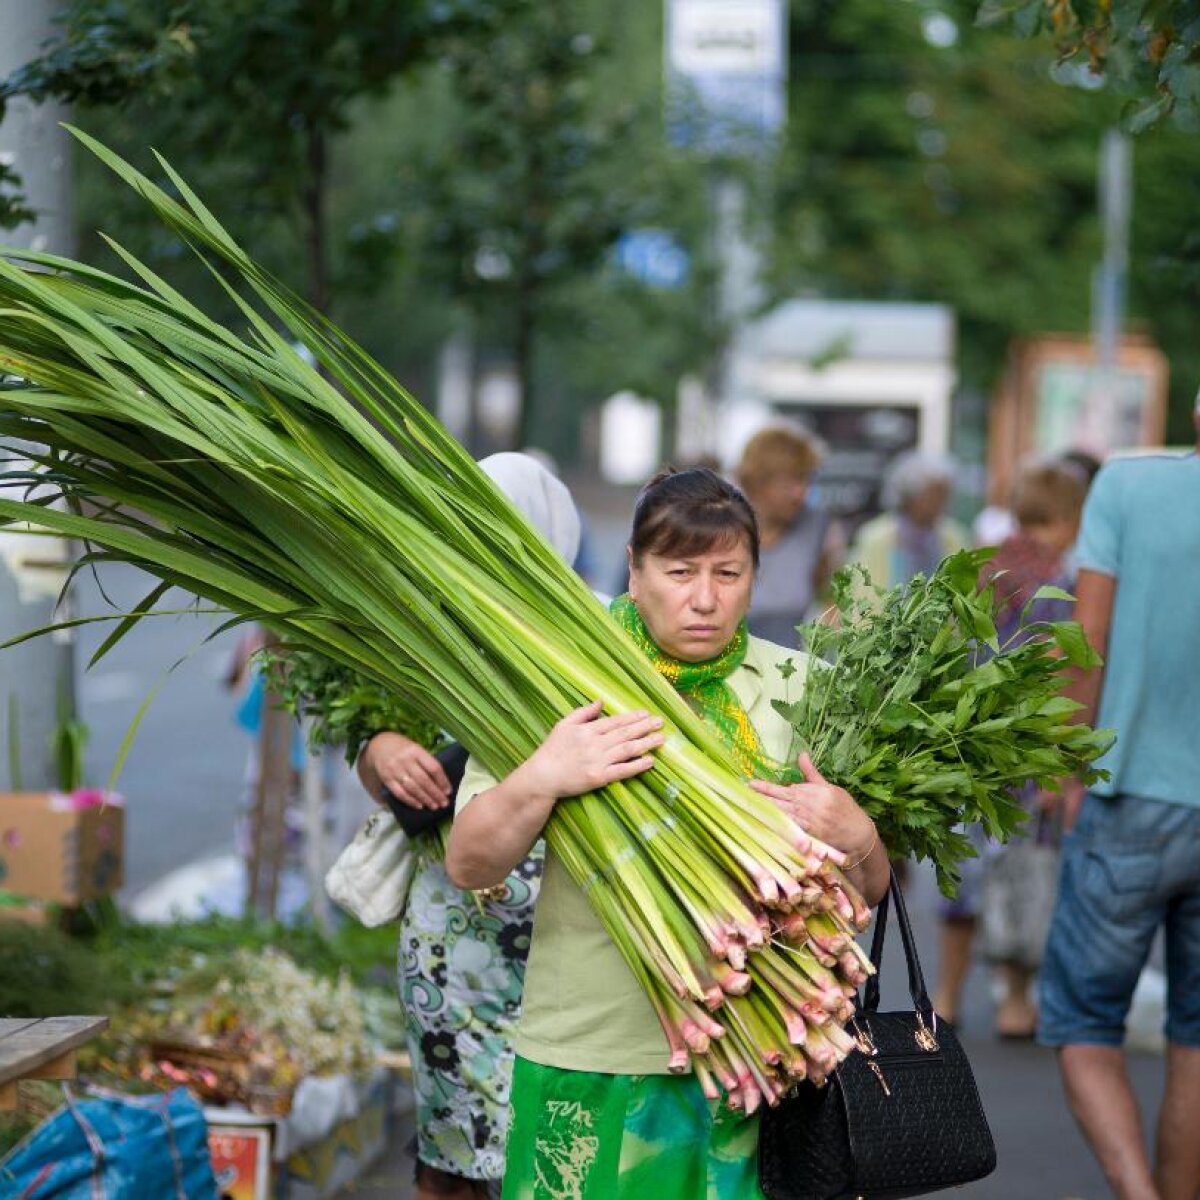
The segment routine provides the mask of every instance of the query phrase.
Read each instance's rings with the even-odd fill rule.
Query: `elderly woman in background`
[[[890,469],[884,485],[883,500],[886,512],[862,525],[855,537],[848,555],[848,561],[864,564],[876,586],[889,587],[905,582],[916,575],[929,575],[944,557],[969,545],[969,536],[964,528],[945,515],[952,493],[954,478],[954,462],[942,457],[914,452],[899,457]]]
[[[760,561],[748,618],[749,633],[788,647],[796,645],[796,627],[810,615],[810,610],[828,582],[837,555],[836,534],[825,511],[813,500],[810,480],[822,461],[823,451],[816,439],[800,428],[778,424],[762,429],[747,442],[736,471],[738,482],[755,511],[760,535]]]

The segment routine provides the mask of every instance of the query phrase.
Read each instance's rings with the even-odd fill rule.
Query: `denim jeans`
[[[1039,1042],[1050,1045],[1087,1044],[1121,1046],[1133,993],[1159,927],[1165,929],[1168,989],[1166,1035],[1170,1042],[1200,1048],[1200,808],[1126,795],[1109,798],[1088,794],[1074,829],[1064,840],[1059,890],[1040,976]]]

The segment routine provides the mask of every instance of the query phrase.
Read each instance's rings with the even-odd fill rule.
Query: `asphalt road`
[[[235,700],[222,684],[238,634],[230,631],[206,643],[220,619],[194,615],[147,617],[91,670],[84,667],[111,627],[106,623],[79,627],[77,647],[77,705],[90,730],[87,758],[88,782],[99,786],[109,778],[125,738],[146,696],[159,689],[145,712],[116,785],[127,801],[126,896],[131,895],[175,867],[231,847],[250,739],[234,723]],[[77,578],[76,600],[81,616],[130,610],[153,585],[149,577],[129,566],[106,566],[97,578],[84,571]],[[190,597],[176,591],[159,603],[162,608],[184,608]]]

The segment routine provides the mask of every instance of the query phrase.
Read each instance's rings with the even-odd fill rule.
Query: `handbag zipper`
[[[930,1065],[940,1060],[940,1056],[935,1052],[926,1052],[890,1055],[880,1055],[881,1060],[889,1066],[906,1067],[916,1065]],[[880,1062],[870,1056],[867,1060],[867,1066],[875,1076],[886,1096],[891,1098],[892,1092]]]
[[[935,1052],[914,1052],[898,1054],[888,1054],[882,1051],[879,1056],[879,1060],[890,1065],[922,1065],[940,1061],[941,1056]]]

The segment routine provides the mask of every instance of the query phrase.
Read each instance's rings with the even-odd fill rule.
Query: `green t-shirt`
[[[515,1039],[516,1052],[532,1062],[561,1069],[626,1074],[668,1074],[669,1048],[654,1010],[588,902],[555,855],[548,848],[526,973],[523,1008]],[[803,684],[807,655],[751,637],[743,663],[727,680],[747,713],[767,756],[783,761],[791,753],[792,729],[771,705],[775,699],[795,701]],[[469,762],[455,803],[459,809],[498,782],[473,757]],[[790,657],[799,669],[786,680],[777,666]]]

